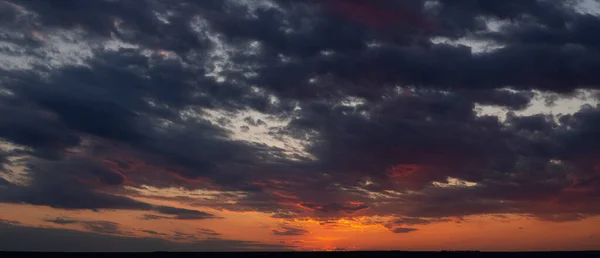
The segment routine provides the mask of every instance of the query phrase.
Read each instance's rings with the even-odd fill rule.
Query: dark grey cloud
[[[28,189],[35,188],[36,193],[20,193],[22,189],[12,189],[7,198],[11,201],[71,208],[86,208],[96,206],[100,208],[117,208],[123,206],[148,206],[143,204],[102,204],[74,203],[80,201],[94,203],[94,198],[105,198],[127,203],[127,199],[107,196],[89,191],[80,183],[82,179],[98,179],[106,185],[121,185],[126,178],[116,171],[108,171],[101,162],[91,159],[129,146],[156,165],[182,167],[178,172],[187,178],[212,175],[228,177],[227,173],[215,174],[225,161],[235,164],[258,165],[265,155],[278,151],[264,146],[228,140],[228,132],[203,119],[199,121],[184,121],[178,112],[197,101],[189,99],[193,92],[175,92],[194,87],[178,80],[190,76],[200,76],[182,70],[181,64],[151,65],[155,68],[166,69],[162,72],[154,71],[149,74],[160,78],[154,82],[145,78],[128,65],[132,63],[143,66],[148,59],[139,53],[123,52],[119,55],[107,53],[94,60],[96,67],[65,67],[46,80],[33,73],[21,72],[10,73],[16,79],[8,81],[7,85],[15,94],[6,97],[6,103],[0,110],[4,114],[0,124],[3,128],[1,137],[12,143],[31,148],[30,154],[41,158],[40,165],[44,171],[38,171],[40,167],[29,167],[35,183]],[[76,196],[65,198],[56,198],[52,195],[38,194],[60,184],[58,180],[75,181],[69,187],[80,187],[82,192],[91,197]],[[80,158],[75,162],[64,156],[73,154],[66,149],[79,145],[82,139],[95,138],[92,156]],[[49,177],[47,183],[44,174],[61,172],[70,179]],[[160,119],[166,119],[177,125],[169,128],[162,128]],[[169,108],[157,108],[149,103],[148,98],[153,101]],[[181,148],[181,144],[192,146],[197,149]],[[82,178],[76,173],[65,173],[71,171],[82,171]],[[170,84],[170,90],[156,86]],[[67,195],[76,192],[58,189]],[[55,198],[51,200],[40,200],[31,198]],[[50,202],[69,202],[55,205]],[[8,114],[19,114],[12,118]]]
[[[161,206],[156,209],[156,211],[162,214],[170,215],[174,215],[173,219],[186,220],[193,220],[204,219],[217,218],[212,214],[196,210],[192,210],[180,208],[171,207],[167,206]]]
[[[400,218],[393,221],[394,224],[407,225],[407,226],[420,225],[425,225],[433,223],[444,222],[450,221],[450,219],[427,219],[419,218],[403,217],[405,218]]]
[[[177,231],[173,231],[174,234],[170,237],[175,240],[189,240],[194,241],[198,240],[197,236],[194,234],[190,234],[182,232]]]
[[[245,122],[249,125],[252,126],[265,126],[267,125],[263,120],[259,119],[255,119],[249,116],[247,117],[246,117],[242,120]]]
[[[558,222],[577,221],[587,218],[584,214],[572,213],[566,213],[564,214],[551,214],[538,216],[538,218],[544,221]]]
[[[155,235],[165,236],[168,234],[164,233],[158,232],[151,230],[140,230],[140,232],[143,232],[148,234]]]
[[[44,221],[53,223],[57,224],[62,225],[76,224],[80,222],[80,221],[72,219],[58,217],[54,219],[45,219]]]
[[[141,220],[156,220],[165,219],[186,220],[197,220],[210,219],[221,218],[212,214],[201,211],[165,206],[157,206],[154,210],[161,215],[153,214],[145,214],[141,216]]]
[[[507,115],[507,122],[517,130],[522,130],[534,132],[539,131],[544,131],[548,132],[548,131],[552,130],[558,126],[553,120],[552,116],[540,114],[536,115],[520,117],[515,115],[509,112]]]
[[[273,234],[280,236],[295,236],[304,235],[311,232],[307,230],[299,228],[287,227],[283,227],[280,229],[274,229],[272,230]]]
[[[14,220],[9,220],[1,218],[0,217],[0,222],[1,224],[12,225],[18,225],[22,224],[21,222]]]
[[[404,228],[398,227],[400,228],[395,228],[391,230],[394,233],[409,233],[417,230],[419,229],[413,228]]]
[[[36,205],[41,205],[67,209],[125,209],[144,210],[151,209],[152,205],[137,201],[127,198],[108,194],[104,194],[91,191],[83,185],[72,185],[68,187],[60,188],[56,185],[36,189],[24,186],[16,186],[0,189],[3,195],[0,199],[4,202],[17,203],[26,203]]]
[[[231,119],[224,117],[220,117],[217,119],[217,123],[222,126],[224,127],[228,126],[232,126],[233,123],[232,123]]]
[[[151,214],[145,214],[141,216],[140,219],[145,220],[152,220],[165,219],[169,219],[172,217],[166,216],[157,215]]]
[[[418,230],[418,228],[413,228],[413,226],[417,225],[428,225],[434,223],[439,223],[448,222],[452,219],[444,218],[431,218],[409,217],[404,217],[395,219],[383,224],[389,230],[394,233],[409,233]]]
[[[579,1],[483,0],[440,1],[431,7],[426,1],[272,1],[273,7],[236,1],[100,1],[87,5],[76,1],[52,2],[19,0],[12,2],[36,15],[22,15],[17,7],[2,2],[0,41],[17,44],[20,50],[2,49],[2,53],[38,56],[50,43],[28,35],[80,29],[83,42],[102,42],[115,38],[138,48],[105,49],[94,43],[83,64],[37,64],[27,69],[0,69],[0,140],[25,148],[20,154],[32,157],[24,161],[31,184],[0,187],[0,202],[35,204],[67,209],[132,209],[149,211],[142,219],[207,219],[215,216],[198,211],[155,206],[115,194],[125,186],[183,186],[188,189],[201,188],[200,180],[226,193],[243,191],[236,203],[187,199],[192,205],[266,212],[282,218],[310,216],[326,219],[357,214],[403,217],[397,224],[400,231],[413,230],[405,226],[431,223],[448,217],[492,213],[519,213],[556,221],[600,214],[593,204],[600,199],[597,144],[599,107],[587,106],[572,115],[506,115],[506,122],[494,116],[477,116],[476,105],[494,106],[515,112],[528,108],[537,90],[563,97],[577,89],[599,88],[600,52],[596,30],[600,17],[575,11],[573,5]],[[285,149],[241,140],[233,140],[231,128],[250,131],[250,126],[265,126],[265,121],[248,116],[243,119],[245,125],[235,125],[229,115],[250,110],[291,121],[287,126],[269,128],[272,137],[300,139],[314,159],[284,156]],[[502,48],[479,52],[469,46],[444,42],[440,38],[496,44]],[[227,111],[212,123],[203,108]],[[0,155],[0,166],[9,167],[5,153]],[[441,185],[454,178],[456,185]],[[161,51],[174,51],[175,58]],[[361,101],[343,104],[353,98]]]
[[[412,96],[402,96],[380,104],[367,104],[352,108],[338,107],[324,103],[307,106],[302,114],[292,121],[286,133],[299,138],[312,137],[314,144],[309,147],[310,151],[319,158],[315,168],[328,174],[333,183],[342,184],[328,194],[339,201],[362,201],[373,208],[375,214],[395,213],[418,217],[442,217],[489,213],[531,213],[543,216],[553,213],[541,204],[556,198],[566,199],[561,209],[573,211],[573,206],[567,207],[568,201],[579,203],[576,209],[587,214],[597,214],[597,209],[584,207],[583,203],[596,198],[595,173],[591,171],[590,162],[585,169],[580,153],[574,154],[569,158],[562,153],[565,148],[583,150],[584,142],[576,143],[577,126],[567,125],[570,120],[564,118],[561,126],[547,116],[539,115],[520,117],[509,114],[506,124],[502,124],[494,117],[478,117],[474,115],[473,104],[468,99],[452,93],[433,93],[415,91]],[[364,190],[383,195],[385,189],[418,189],[419,193],[405,195],[383,205],[365,198]],[[304,188],[299,193],[323,205],[330,201],[318,195],[328,191]],[[477,186],[458,185],[447,187],[435,187],[432,182],[445,183],[448,177],[474,182]],[[593,108],[577,112],[574,117],[590,119]],[[580,177],[582,192],[575,194],[572,177]],[[366,178],[371,181],[370,185],[359,186]],[[469,141],[456,135],[469,135]],[[316,191],[312,198],[310,191]]]
[[[11,1],[39,15],[38,22],[47,28],[61,28],[72,29],[80,26],[94,37],[109,37],[114,34],[120,39],[136,44],[141,44],[149,47],[165,49],[181,52],[185,52],[194,49],[201,49],[207,47],[207,39],[200,38],[193,32],[193,28],[189,23],[194,10],[199,10],[187,2],[169,3],[161,1],[146,1],[142,2],[132,1],[99,1],[90,5],[83,5],[76,1],[69,1],[57,3],[24,0],[26,1]],[[153,11],[158,11],[162,13],[168,11],[176,11],[177,15],[170,16],[167,22],[161,21]]]
[[[208,236],[217,236],[221,235],[221,234],[213,230],[206,228],[199,228],[195,231],[198,233]]]
[[[270,38],[262,38],[263,33],[257,32],[244,36],[264,43],[268,55],[269,47],[281,44],[287,49],[280,52],[298,50],[312,51],[309,58],[304,53],[298,61],[282,62],[274,58],[250,61],[253,72],[259,70],[259,75],[254,81],[286,96],[327,96],[342,91],[350,94],[373,98],[381,94],[381,88],[393,85],[411,85],[447,89],[486,89],[510,86],[525,89],[534,88],[565,92],[581,86],[593,85],[597,79],[593,71],[597,65],[598,54],[596,49],[547,44],[542,43],[498,42],[507,46],[491,53],[472,54],[468,47],[429,43],[427,37],[422,44],[413,43],[423,37],[445,36],[455,39],[474,32],[477,40],[495,41],[495,37],[487,34],[486,19],[507,19],[517,25],[566,30],[571,21],[581,16],[568,6],[566,1],[543,2],[537,1],[516,2],[450,1],[441,1],[437,7],[429,10],[423,6],[426,1],[399,1],[393,4],[388,2],[332,1],[339,4],[328,5],[307,1],[307,5],[315,4],[316,8],[297,8],[290,12],[310,12],[317,17],[310,25],[302,29],[298,23],[298,32],[285,36],[274,32]],[[395,14],[405,21],[393,29],[409,24],[409,19],[431,20],[432,31],[422,27],[412,31],[402,31],[401,36],[406,40],[399,42],[392,31],[362,26],[365,21],[348,22],[347,19],[372,19],[385,21],[385,11]],[[295,46],[293,42],[308,42],[302,36],[310,37],[310,40],[329,39],[315,44]],[[349,12],[349,17],[339,17],[326,11],[331,8]],[[368,41],[380,42],[381,47],[370,48],[366,47]],[[265,15],[263,21],[275,24],[273,16]],[[320,51],[332,51],[332,56],[319,56]],[[337,27],[339,31],[327,31],[331,27]],[[504,101],[515,102],[508,95]],[[314,78],[316,83],[309,83],[309,78]],[[266,25],[260,30],[274,26]],[[578,44],[577,40],[568,43]],[[344,37],[353,39],[343,41]],[[362,42],[353,43],[362,38]]]
[[[191,243],[175,243],[160,239],[154,238],[136,238],[102,234],[63,229],[41,228],[13,225],[0,223],[0,227],[3,233],[0,236],[0,240],[3,244],[0,248],[3,251],[35,251],[58,252],[145,252],[168,251],[190,252],[207,251],[238,251],[259,250],[272,251],[289,249],[284,245],[271,245],[248,241],[212,239],[195,241]]]
[[[152,205],[134,200],[129,198],[109,194],[97,192],[84,182],[97,180],[108,186],[121,184],[123,180],[123,176],[107,170],[96,163],[78,159],[66,159],[64,160],[32,160],[28,165],[29,170],[32,177],[31,184],[27,186],[15,185],[5,188],[0,189],[2,196],[0,200],[4,202],[21,203],[25,203],[37,205],[44,205],[58,208],[71,209],[152,209]]]
[[[22,145],[34,148],[34,154],[45,156],[53,157],[57,155],[56,148],[63,148],[75,146],[79,143],[79,138],[75,135],[65,126],[51,117],[47,112],[45,115],[43,110],[35,110],[20,102],[20,100],[0,96],[2,100],[0,107],[0,112],[4,114],[0,120],[0,137],[9,142],[15,144]]]
[[[4,178],[0,178],[0,186],[4,186],[11,185],[11,183],[5,179]]]
[[[58,217],[54,219],[47,219],[44,221],[62,225],[77,224],[81,225],[86,229],[96,233],[104,234],[121,235],[128,235],[129,233],[120,230],[120,225],[117,223],[109,221],[94,221],[78,220]]]
[[[332,213],[330,212],[336,213],[340,212],[350,214],[354,213],[358,211],[363,210],[368,208],[369,207],[363,204],[353,205],[347,205],[339,203],[330,203],[320,206],[322,205],[317,205],[310,203],[300,203],[301,206],[321,212],[328,213]]]
[[[119,228],[119,224],[113,222],[105,221],[94,221],[90,222],[85,222],[84,225],[85,228],[90,230],[94,232],[106,234],[125,234]]]
[[[100,191],[98,190],[110,191],[122,185],[126,179],[124,175],[102,166],[98,163],[88,159],[72,158],[51,161],[35,159],[28,164],[29,173],[33,178],[28,186],[9,184],[5,187],[0,189],[1,194],[0,201],[12,203],[23,203],[48,206],[58,208],[75,210],[80,209],[89,209],[93,210],[104,209],[120,209],[154,211],[162,215],[151,215],[157,218],[179,219],[186,220],[218,218],[212,214],[200,211],[164,206],[157,206],[122,196]],[[101,230],[106,227],[107,231],[111,225],[105,224],[89,224],[85,225]],[[78,221],[67,220],[58,219],[52,222],[70,224]]]

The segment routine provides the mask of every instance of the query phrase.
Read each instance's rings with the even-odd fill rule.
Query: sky
[[[534,250],[588,250],[600,247],[600,109],[600,1],[589,0],[201,0],[0,0],[0,250],[39,251],[115,251],[450,250],[513,251]]]

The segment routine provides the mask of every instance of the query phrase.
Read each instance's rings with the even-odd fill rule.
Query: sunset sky
[[[53,0],[0,0],[0,250],[45,251],[208,251],[309,250],[587,250],[600,249],[600,0]]]

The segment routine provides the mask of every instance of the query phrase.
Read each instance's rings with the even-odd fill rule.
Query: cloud
[[[168,234],[164,233],[158,232],[151,230],[140,230],[140,232],[143,232],[148,234],[155,235],[165,236]]]
[[[348,205],[337,203],[329,203],[322,206],[309,203],[300,203],[299,205],[302,207],[326,213],[335,212],[335,213],[340,212],[351,214],[361,210],[367,209],[369,207],[363,204],[353,205]]]
[[[391,230],[394,233],[402,234],[405,233],[409,233],[417,230],[419,229],[413,228],[406,228],[398,227],[400,228],[395,228]]]
[[[64,187],[57,184],[44,185],[39,188],[34,188],[23,186],[11,186],[7,188],[0,189],[3,195],[0,200],[4,202],[15,203],[26,203],[36,205],[41,205],[50,206],[58,208],[71,209],[120,209],[147,210],[153,207],[146,203],[136,201],[129,198],[89,191],[91,190],[81,185],[71,185]]]
[[[108,234],[123,234],[123,232],[119,230],[119,226],[117,223],[105,221],[96,221],[92,222],[88,222],[84,224],[84,227],[94,232]]]
[[[204,235],[211,236],[217,236],[221,235],[221,234],[213,230],[206,228],[199,228],[195,231],[197,232]]]
[[[404,217],[402,218],[397,218],[383,224],[387,229],[394,233],[409,233],[418,230],[418,228],[412,228],[412,226],[419,225],[427,225],[435,223],[442,223],[451,221],[451,219],[445,218],[430,218],[408,217]]]
[[[11,185],[11,183],[5,179],[4,178],[0,178],[0,186],[4,186]]]
[[[139,238],[120,236],[100,234],[93,232],[86,232],[64,229],[41,228],[12,225],[0,223],[0,227],[3,233],[0,236],[0,241],[5,244],[0,247],[1,251],[34,251],[57,252],[145,252],[168,251],[190,252],[207,251],[239,251],[260,250],[271,251],[288,249],[285,245],[275,245],[263,244],[255,242],[234,240],[200,240],[189,243],[177,243],[155,238]]]
[[[9,220],[1,218],[0,217],[0,222],[1,224],[14,225],[18,225],[22,224],[21,222],[14,220]]]
[[[122,209],[145,210],[153,209],[152,205],[125,197],[97,191],[93,185],[102,185],[110,188],[122,184],[125,179],[123,175],[110,171],[93,161],[75,158],[67,158],[59,160],[31,159],[27,165],[27,169],[31,177],[31,183],[27,185],[14,185],[0,189],[1,194],[0,201],[14,203],[26,203],[36,205],[43,205],[66,209]]]
[[[220,218],[212,214],[200,211],[177,208],[165,206],[159,206],[156,211],[161,214],[165,214],[166,215],[146,214],[142,215],[141,218],[143,220],[157,220],[163,219],[186,220],[198,220]]]
[[[166,206],[161,206],[156,209],[156,211],[162,214],[170,215],[174,215],[173,219],[186,220],[195,220],[204,219],[217,218],[212,214],[201,211],[185,209]]]
[[[541,215],[536,217],[539,219],[545,221],[557,222],[576,221],[586,218],[586,216],[582,214],[572,213],[568,213],[564,214],[555,214]]]
[[[451,220],[449,219],[443,219],[445,218],[437,219],[433,219],[415,218],[403,217],[405,218],[400,218],[393,221],[394,224],[401,225],[413,226],[414,225],[427,225],[432,223],[447,222]]]
[[[27,184],[12,185],[0,180],[0,202],[40,205],[63,209],[121,209],[146,211],[141,219],[210,219],[216,216],[201,211],[154,205],[133,199],[145,185],[159,192],[181,187],[182,195],[165,197],[201,208],[264,212],[285,219],[308,217],[323,221],[343,217],[380,215],[399,218],[390,228],[409,230],[408,226],[442,222],[450,217],[497,213],[518,213],[552,221],[575,220],[600,214],[599,202],[598,141],[600,106],[589,105],[573,109],[571,114],[532,110],[538,92],[563,98],[576,90],[590,91],[599,87],[600,51],[595,33],[600,17],[577,12],[570,1],[425,1],[272,1],[256,4],[239,1],[100,1],[86,6],[73,0],[61,4],[38,1],[13,1],[3,4],[0,52],[0,140],[18,147]],[[77,62],[62,58],[50,59],[55,48],[70,49]],[[0,152],[1,169],[12,168],[10,152]],[[187,192],[218,191],[215,198],[190,197]],[[273,234],[304,234],[301,229],[274,229]],[[482,111],[490,107],[499,108],[506,120]],[[94,226],[99,232],[115,230],[108,223]],[[72,46],[82,41],[86,48]]]
[[[175,240],[183,240],[194,241],[198,240],[197,236],[194,234],[190,234],[182,232],[177,231],[173,231],[174,235],[172,235],[172,239]]]
[[[152,220],[167,219],[171,219],[171,217],[167,216],[156,215],[150,214],[145,214],[141,216],[140,219],[145,220]]]
[[[81,221],[70,219],[58,217],[54,219],[47,219],[44,221],[53,223],[57,224],[62,225],[76,224],[80,222]]]
[[[259,119],[255,119],[249,116],[247,117],[246,117],[242,120],[245,122],[249,125],[252,126],[265,126],[267,125],[263,120]]]
[[[129,233],[120,230],[120,225],[117,223],[109,221],[93,221],[77,220],[58,217],[54,219],[47,219],[44,221],[62,225],[77,224],[81,225],[86,229],[92,232],[103,234],[120,235],[128,235]]]
[[[273,229],[272,231],[274,235],[283,236],[297,236],[304,235],[310,233],[309,231],[304,229],[298,228],[287,227],[283,227],[280,229]]]
[[[106,37],[115,34],[120,38],[129,42],[177,51],[185,51],[191,48],[201,48],[205,45],[204,41],[196,37],[191,26],[185,26],[185,21],[190,18],[191,13],[187,12],[187,17],[176,16],[171,18],[169,22],[161,22],[157,16],[152,14],[151,10],[158,10],[164,7],[159,5],[154,5],[150,2],[136,3],[128,1],[102,1],[89,6],[84,6],[73,1],[66,4],[46,3],[39,3],[24,1],[12,1],[16,4],[39,15],[39,22],[50,28],[64,28],[71,29],[79,26],[96,37]],[[190,12],[194,6],[184,5],[175,9],[187,8]]]

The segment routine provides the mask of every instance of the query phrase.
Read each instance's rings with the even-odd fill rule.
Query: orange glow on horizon
[[[597,246],[600,229],[594,226],[600,224],[600,216],[579,221],[558,223],[541,221],[526,217],[507,214],[504,219],[498,220],[499,216],[472,216],[460,221],[452,221],[413,226],[419,230],[408,233],[393,233],[380,223],[375,223],[376,219],[372,217],[362,217],[332,220],[325,224],[316,219],[301,219],[287,220],[272,218],[267,214],[256,212],[210,211],[224,218],[205,220],[165,220],[160,222],[134,219],[148,212],[142,211],[104,211],[98,212],[82,210],[76,211],[67,211],[40,206],[7,204],[0,204],[0,208],[5,212],[1,219],[18,221],[27,226],[41,226],[55,228],[68,228],[76,230],[89,231],[79,225],[59,225],[44,221],[45,219],[64,218],[92,221],[112,221],[124,227],[124,231],[130,231],[134,233],[133,237],[157,237],[172,241],[170,234],[175,231],[196,235],[200,240],[207,237],[196,232],[196,228],[206,228],[222,234],[221,238],[263,242],[273,244],[286,243],[298,250],[438,250],[446,249],[463,250],[563,250],[592,249]],[[271,231],[282,226],[304,229],[308,233],[300,235],[280,236],[274,235]],[[159,232],[166,235],[157,236],[142,232],[141,229]],[[174,204],[171,202],[161,202],[156,204]]]

